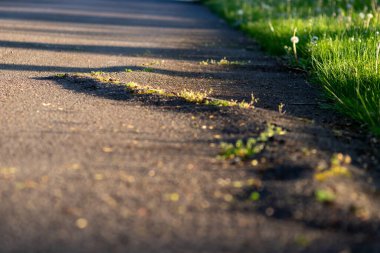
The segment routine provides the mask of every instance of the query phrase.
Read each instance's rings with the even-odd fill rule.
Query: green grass
[[[267,52],[286,57],[290,64],[310,71],[313,81],[322,85],[327,95],[334,103],[334,108],[368,127],[376,135],[380,135],[380,72],[379,68],[380,36],[380,11],[377,1],[373,0],[252,0],[248,1],[236,0],[205,0],[207,4],[234,25],[245,31],[255,38]],[[293,44],[290,40],[293,36],[297,37],[298,43]]]
[[[221,65],[219,66],[228,65],[246,65],[250,63],[250,61],[246,62],[242,61],[231,61],[224,57],[224,58],[218,61],[213,59],[208,59],[200,62],[200,65]]]
[[[330,203],[334,202],[336,197],[334,193],[332,191],[328,190],[319,189],[315,191],[315,197],[318,202],[325,203]]]
[[[178,93],[178,96],[184,99],[189,102],[194,103],[204,103],[209,96],[212,92],[212,90],[208,91],[195,91],[184,89]]]

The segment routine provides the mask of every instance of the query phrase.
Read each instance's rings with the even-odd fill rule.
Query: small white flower
[[[362,11],[360,14],[359,12],[359,17],[362,19],[366,18],[365,17],[365,15]]]
[[[380,34],[380,32],[378,31],[376,31],[376,36],[379,36]]]
[[[245,12],[241,9],[240,8],[237,12],[237,15],[242,16],[244,13]]]
[[[293,44],[297,44],[299,42],[299,38],[297,36],[293,36],[291,37],[291,41]]]
[[[372,19],[374,17],[372,13],[368,13],[367,15],[367,19]]]

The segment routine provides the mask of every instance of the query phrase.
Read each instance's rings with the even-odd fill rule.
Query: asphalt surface
[[[291,71],[260,51],[255,43],[234,30],[199,4],[170,1],[76,0],[1,0],[0,8],[0,252],[262,252],[379,252],[378,179],[377,175],[379,152],[378,140],[368,135],[353,123],[318,105],[324,101],[317,88],[307,83],[303,74]],[[148,95],[136,95],[92,81],[84,83],[54,77],[58,73],[102,71],[119,80],[153,86],[176,92],[184,89],[211,90],[214,98],[249,100],[252,92],[259,99],[257,109],[221,108],[192,104],[179,99]],[[271,141],[255,166],[248,162],[231,162],[218,159],[219,142],[257,136],[269,122],[286,129],[287,134]],[[314,170],[321,164],[328,164],[332,155],[339,152],[350,155],[354,161],[349,167],[353,177],[337,178],[322,184],[313,179]],[[335,204],[325,205],[315,200],[314,191],[320,187],[331,187],[337,196]],[[245,64],[224,66],[199,64],[208,59],[220,60],[224,58]],[[260,192],[261,199],[253,201],[248,196],[255,191]],[[279,103],[285,103],[285,115],[278,112]],[[245,183],[250,179],[258,180],[254,187]]]

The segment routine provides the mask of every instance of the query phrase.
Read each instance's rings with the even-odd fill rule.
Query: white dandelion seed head
[[[245,13],[244,12],[242,9],[239,9],[237,12],[238,15],[241,16]]]
[[[378,31],[376,31],[376,36],[379,36],[380,34],[380,32]]]
[[[360,12],[359,15],[360,18],[363,19],[365,18],[365,14],[362,12]]]
[[[371,13],[368,13],[367,15],[367,19],[371,19],[375,16]]]
[[[293,36],[291,37],[291,41],[294,45],[295,44],[299,43],[299,38],[297,36]]]

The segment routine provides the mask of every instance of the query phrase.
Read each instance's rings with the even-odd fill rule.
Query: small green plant
[[[129,91],[139,94],[143,94],[147,95],[152,94],[164,96],[170,96],[170,94],[165,91],[165,90],[153,88],[148,86],[142,86],[134,82],[128,82],[130,83],[125,83],[124,86],[126,86]]]
[[[325,203],[333,203],[335,201],[336,197],[334,193],[330,190],[322,189],[317,189],[315,192],[315,197],[318,202]]]
[[[254,193],[253,191],[250,195],[249,199],[252,201],[256,201],[260,200],[260,193],[256,191]]]
[[[258,100],[252,93],[251,96],[251,102],[245,102],[244,100],[240,102],[235,100],[229,100],[231,101],[219,99],[213,99],[207,100],[206,99],[205,104],[209,105],[218,106],[224,107],[223,106],[235,107],[236,106],[245,109],[253,109],[255,108],[255,104],[259,101]]]
[[[130,82],[123,84],[128,88],[133,89],[137,89],[141,87],[136,83],[134,82]]]
[[[125,72],[130,73],[134,71],[131,69],[125,69]]]
[[[204,103],[205,101],[212,92],[212,90],[206,91],[195,91],[184,89],[178,93],[178,96],[184,99],[189,102],[196,103]]]
[[[62,79],[67,77],[67,74],[66,74],[59,73],[54,76],[57,78],[58,78]]]
[[[90,74],[93,76],[99,76],[107,74],[106,73],[102,71],[92,71]]]
[[[250,138],[245,141],[241,140],[237,140],[235,144],[229,143],[221,143],[220,147],[222,148],[221,157],[224,159],[230,159],[239,158],[245,160],[252,159],[256,155],[262,152],[265,147],[266,142],[267,142],[273,137],[277,135],[283,135],[287,132],[280,127],[277,127],[269,123],[265,130],[259,134],[259,136],[254,138]]]
[[[314,179],[317,181],[324,181],[330,178],[339,176],[350,177],[351,177],[351,174],[348,168],[348,167],[351,163],[351,157],[348,155],[343,155],[342,153],[338,153],[333,155],[330,160],[330,165],[326,167],[327,166],[322,166],[316,167],[317,171],[314,175]]]
[[[153,72],[154,71],[153,68],[147,67],[142,70],[144,72]]]
[[[221,65],[219,66],[228,65],[245,65],[250,63],[250,61],[230,61],[225,57],[218,61],[213,59],[209,59],[201,61],[200,64],[201,65]]]
[[[278,112],[283,115],[284,113],[285,115],[286,111],[284,109],[285,104],[281,103],[278,105]]]

